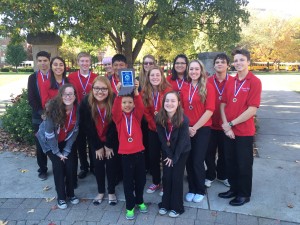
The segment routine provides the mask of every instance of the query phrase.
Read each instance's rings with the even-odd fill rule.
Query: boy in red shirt
[[[112,75],[108,77],[111,83],[112,88],[115,94],[118,95],[119,90],[121,85],[120,79],[118,74],[118,70],[121,69],[125,69],[128,67],[127,62],[127,60],[125,56],[121,54],[115,54],[112,59],[113,75]]]
[[[144,149],[141,126],[141,122],[144,111],[144,107],[141,96],[139,95],[138,88],[138,81],[136,81],[134,93],[135,96],[117,96],[114,102],[112,113],[112,117],[117,127],[119,143],[119,148],[118,152],[121,156],[122,160],[123,174],[123,184],[126,203],[126,219],[131,220],[135,219],[134,208],[137,205],[141,213],[146,213],[148,210],[143,200],[143,195],[144,187],[146,182],[145,163]]]
[[[260,104],[262,88],[261,81],[251,72],[247,70],[250,63],[250,53],[244,49],[238,49],[233,52],[234,61],[234,65],[237,71],[237,75],[227,83],[226,88],[222,97],[220,108],[222,120],[223,122],[222,127],[226,135],[224,148],[227,171],[229,182],[231,186],[229,191],[221,193],[218,196],[222,198],[235,198],[228,203],[233,206],[240,206],[250,201],[252,186],[253,146],[253,138],[255,134],[255,128],[254,117]]]
[[[91,63],[91,54],[84,52],[80,52],[77,57],[77,63],[80,68],[78,71],[69,74],[68,78],[69,82],[73,84],[76,90],[77,94],[77,98],[79,105],[85,96],[85,95],[89,93],[92,87],[92,83],[97,76],[97,74],[93,73],[89,70]],[[87,160],[86,145],[86,136],[87,138],[86,132],[83,128],[85,123],[82,116],[80,119],[79,133],[77,137],[76,144],[78,152],[80,163],[80,167],[81,171],[78,175],[78,178],[82,179],[86,177],[89,170],[93,172],[93,163],[92,165],[93,160],[91,150],[89,145],[89,151],[90,167]],[[77,170],[77,165],[76,168]]]

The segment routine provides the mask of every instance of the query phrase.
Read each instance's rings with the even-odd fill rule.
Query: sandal
[[[109,194],[109,202],[108,200],[109,205],[112,205],[113,206],[117,204],[117,202],[118,202],[115,194]],[[110,199],[111,196],[113,199]]]
[[[96,205],[100,205],[102,203],[104,196],[104,194],[98,194],[94,200],[93,199],[93,204]],[[100,197],[100,198],[97,197],[101,196]]]

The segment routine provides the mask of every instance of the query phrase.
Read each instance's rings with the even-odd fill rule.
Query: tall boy
[[[236,77],[229,81],[223,94],[220,107],[222,120],[223,122],[222,127],[225,133],[225,157],[229,182],[231,186],[229,191],[221,193],[218,196],[222,198],[234,198],[228,203],[233,206],[240,206],[250,201],[252,189],[253,157],[253,138],[255,134],[255,128],[254,117],[260,104],[262,88],[261,81],[251,72],[247,70],[250,63],[250,53],[244,49],[238,49],[233,52],[234,62],[234,66],[237,71]]]
[[[221,119],[220,110],[220,105],[223,93],[229,80],[234,79],[227,73],[227,69],[230,61],[228,56],[224,53],[216,55],[214,62],[214,68],[216,73],[208,78],[208,82],[210,82],[214,87],[216,95],[215,104],[215,110],[212,116],[211,134],[205,161],[207,168],[206,173],[205,186],[210,187],[213,181],[216,179],[225,185],[229,187],[231,185],[228,183],[225,164],[224,149],[224,141],[225,135],[223,131],[220,123]],[[217,163],[216,162],[216,153],[218,152]]]
[[[28,81],[28,98],[29,104],[32,109],[32,124],[34,132],[35,133],[38,131],[40,123],[42,122],[41,116],[43,112],[40,91],[42,87],[44,82],[50,78],[50,74],[49,70],[50,66],[50,54],[45,51],[41,51],[37,53],[36,58],[38,70],[29,76]],[[38,172],[38,177],[42,180],[47,180],[47,158],[46,154],[42,151],[41,147],[36,137],[35,136],[36,153],[37,159],[37,163],[39,167]]]
[[[91,54],[84,52],[80,52],[77,57],[77,63],[80,68],[78,71],[72,73],[68,75],[69,82],[73,84],[76,90],[77,94],[77,99],[79,104],[83,99],[90,91],[92,87],[92,83],[97,76],[97,74],[90,72],[91,58]],[[80,119],[79,133],[77,137],[76,143],[80,162],[80,173],[78,174],[78,178],[82,179],[86,177],[89,170],[93,171],[93,161],[91,150],[89,146],[89,152],[90,166],[87,160],[87,155],[86,148],[87,144],[86,141],[86,137],[85,124],[83,120],[84,116],[81,116]]]

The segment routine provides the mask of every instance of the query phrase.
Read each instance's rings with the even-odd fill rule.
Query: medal
[[[156,115],[158,112],[157,108],[159,99],[159,93],[158,91],[156,96],[154,96],[154,92],[152,92],[152,96],[154,105],[154,109],[155,109],[154,115]]]
[[[167,142],[167,146],[169,147],[170,146],[170,142],[168,140]]]
[[[192,85],[190,82],[189,97],[189,109],[192,110],[193,109],[192,102],[194,95],[198,87],[199,83],[200,82],[198,82],[195,87],[192,94],[191,93]]]
[[[225,82],[221,90],[220,90],[216,80],[216,76],[214,79],[214,83],[217,90],[220,96],[219,95],[219,100],[223,99],[222,98],[222,95],[224,91],[225,85],[228,79],[228,74],[226,74]]]
[[[133,142],[133,138],[131,137],[132,131],[132,116],[133,112],[130,113],[130,117],[129,119],[123,111],[123,116],[124,114],[127,130],[127,132],[129,136],[128,141],[129,143]]]
[[[58,90],[59,88],[59,87],[64,85],[64,79],[63,79],[61,84],[59,84],[56,80],[56,86]]]
[[[101,112],[97,104],[97,109],[102,122],[102,127],[104,127],[105,120],[106,114],[106,110],[105,108],[104,115],[105,116],[102,116]]]
[[[237,98],[233,98],[232,102],[233,100],[233,102],[237,102]]]
[[[80,71],[78,71],[78,78],[82,87],[83,91],[82,94],[85,95],[86,95],[86,89],[89,83],[90,77],[90,73],[89,71],[88,78],[88,79],[85,86],[83,85],[80,75]]]
[[[158,113],[157,111],[154,111],[154,112],[155,117]]]
[[[219,100],[223,99],[222,98],[222,96],[219,96]]]
[[[232,101],[235,102],[237,102],[237,98],[236,98],[243,85],[246,81],[246,79],[242,82],[238,88],[237,87],[237,77],[235,81],[234,93],[234,97]]]
[[[69,119],[67,127],[67,129],[64,125],[64,129],[65,133],[67,133],[72,120],[73,110],[73,108],[72,108]]]
[[[184,79],[181,80],[181,83],[180,83],[177,81],[181,79],[176,79],[176,81],[179,91],[180,91],[183,85],[184,81]]]
[[[167,127],[165,127],[165,133],[167,141],[167,143],[166,143],[169,148],[171,144],[170,141],[171,135],[173,128],[173,124],[170,129],[170,131],[168,134]]]
[[[45,75],[40,71],[39,71],[43,81],[43,84],[45,82],[45,78],[46,76],[46,80],[48,80],[49,71],[45,74],[47,75]]]
[[[116,82],[115,81],[114,76],[112,76],[112,80],[114,85],[114,87],[117,93],[119,93],[119,92],[117,88]]]

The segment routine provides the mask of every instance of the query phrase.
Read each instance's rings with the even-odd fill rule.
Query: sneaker
[[[155,184],[151,184],[146,191],[148,193],[154,193],[155,191],[160,189],[160,184],[156,185]]]
[[[58,200],[57,205],[58,208],[61,209],[66,209],[67,208],[67,204],[65,200]]]
[[[87,176],[88,172],[89,171],[81,170],[78,175],[79,180],[80,179],[83,179]]]
[[[167,214],[167,210],[164,208],[160,208],[159,210],[159,214],[162,215],[163,215]]]
[[[40,172],[38,175],[39,179],[43,181],[47,179],[47,172]]]
[[[170,217],[175,218],[179,216],[180,214],[173,210],[171,210],[169,214]]]
[[[134,208],[131,210],[126,210],[126,218],[127,220],[131,220],[135,219]]]
[[[192,202],[193,199],[195,195],[194,193],[187,193],[185,197],[186,201],[188,202]]]
[[[207,188],[211,187],[211,186],[214,181],[214,180],[205,179],[205,185]]]
[[[230,187],[230,182],[229,184],[228,179],[222,180],[218,179],[218,181],[224,184],[225,186]]]
[[[70,198],[70,202],[74,205],[78,204],[79,203],[79,199],[75,196],[74,196]]]
[[[204,195],[199,194],[195,194],[194,199],[193,197],[193,202],[197,203],[201,202],[204,198]]]
[[[141,204],[139,204],[138,207],[140,212],[143,213],[147,213],[148,211],[148,207],[143,203]]]
[[[159,196],[163,196],[163,189],[162,187],[159,193]]]

